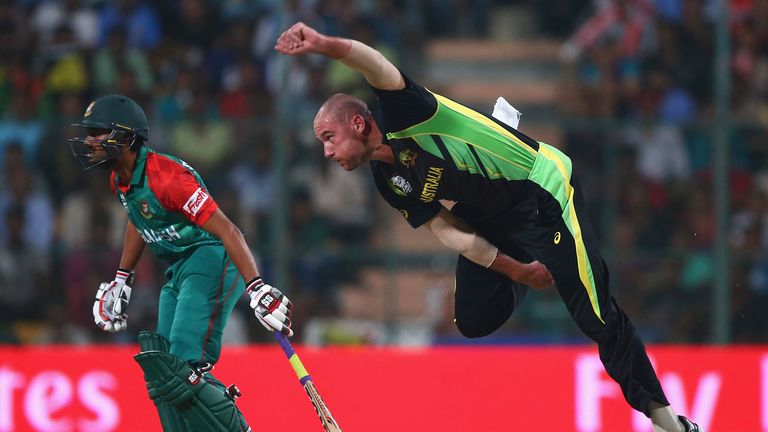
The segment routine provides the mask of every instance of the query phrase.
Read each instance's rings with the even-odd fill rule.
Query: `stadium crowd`
[[[67,140],[81,132],[70,127],[96,95],[125,93],[145,107],[150,117],[150,147],[179,156],[199,170],[217,202],[243,230],[268,274],[270,270],[275,194],[286,190],[290,286],[282,287],[297,304],[296,332],[312,318],[338,315],[336,288],[356,278],[355,268],[376,263],[364,253],[376,239],[382,215],[366,172],[341,173],[336,165],[325,163],[311,129],[311,117],[327,96],[340,91],[372,98],[363,81],[342,67],[309,57],[286,61],[273,53],[273,43],[286,24],[302,19],[331,34],[346,35],[371,44],[392,58],[417,58],[428,37],[485,37],[493,8],[501,4],[531,3],[542,35],[563,39],[563,68],[559,106],[565,148],[579,168],[596,225],[612,263],[614,292],[649,342],[703,342],[707,340],[713,272],[712,131],[719,120],[713,117],[712,71],[713,47],[712,13],[705,0],[527,1],[416,1],[272,0],[176,1],[1,0],[0,5],[0,145],[2,178],[0,207],[0,343],[109,342],[91,320],[91,305],[98,283],[112,276],[119,260],[125,214],[109,190],[105,172],[83,172],[71,155]],[[768,298],[768,154],[765,144],[768,119],[768,0],[732,1],[733,131],[730,138],[731,171],[732,321],[735,342],[763,342]],[[555,294],[544,293],[519,312],[510,329],[530,342],[577,334]],[[130,329],[153,328],[163,265],[145,254],[138,268],[130,312]],[[241,342],[265,338],[243,301],[231,319],[224,341]],[[274,143],[279,135],[284,138],[288,173],[275,171]],[[430,323],[433,333],[452,335],[449,307]],[[544,10],[576,11],[547,19]],[[280,108],[290,112],[291,124],[280,123]],[[465,14],[448,14],[448,8],[464,8]],[[131,331],[116,340],[133,341]],[[283,91],[282,79],[289,79],[292,85]],[[603,208],[612,219],[604,224]]]

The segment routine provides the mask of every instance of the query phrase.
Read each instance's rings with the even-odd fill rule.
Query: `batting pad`
[[[234,402],[221,391],[206,381],[197,370],[193,369],[188,363],[180,358],[170,354],[158,351],[150,351],[140,353],[134,357],[144,371],[150,398],[166,404],[179,410],[187,423],[189,432],[242,432],[239,417]]]
[[[140,331],[137,337],[141,352],[154,351],[158,351],[168,353],[170,352],[170,342],[164,337],[156,333],[147,331]]]
[[[154,399],[153,401],[157,409],[161,425],[164,432],[189,432],[190,430],[183,417],[178,409],[163,402],[158,399]],[[141,352],[158,351],[168,353],[170,349],[170,344],[168,340],[162,336],[153,332],[141,331],[138,335],[138,340]],[[149,381],[147,385],[149,390]]]

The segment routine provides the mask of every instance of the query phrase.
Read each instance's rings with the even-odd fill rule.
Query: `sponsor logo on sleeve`
[[[183,207],[183,210],[187,212],[193,216],[195,216],[202,207],[209,197],[208,193],[199,187],[189,198]]]
[[[404,178],[398,175],[395,175],[388,180],[388,183],[391,189],[397,194],[401,196],[405,196],[410,193],[413,189],[409,182]]]

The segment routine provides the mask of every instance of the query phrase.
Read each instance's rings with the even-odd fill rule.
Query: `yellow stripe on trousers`
[[[554,163],[563,178],[563,182],[567,198],[567,205],[569,209],[570,228],[574,239],[577,258],[577,265],[580,279],[587,292],[593,311],[603,324],[605,323],[601,316],[600,306],[597,298],[597,294],[593,276],[589,270],[588,265],[588,258],[585,244],[584,243],[580,226],[576,213],[573,199],[574,191],[570,183],[570,177],[567,170],[559,156],[553,152],[547,145],[540,145],[539,153]]]

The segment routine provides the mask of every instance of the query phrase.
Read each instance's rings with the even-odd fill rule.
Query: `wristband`
[[[115,281],[120,282],[127,285],[132,285],[134,277],[134,272],[128,269],[120,267],[116,272]]]
[[[256,290],[260,288],[264,283],[260,276],[256,276],[246,283],[246,291],[251,292]]]

